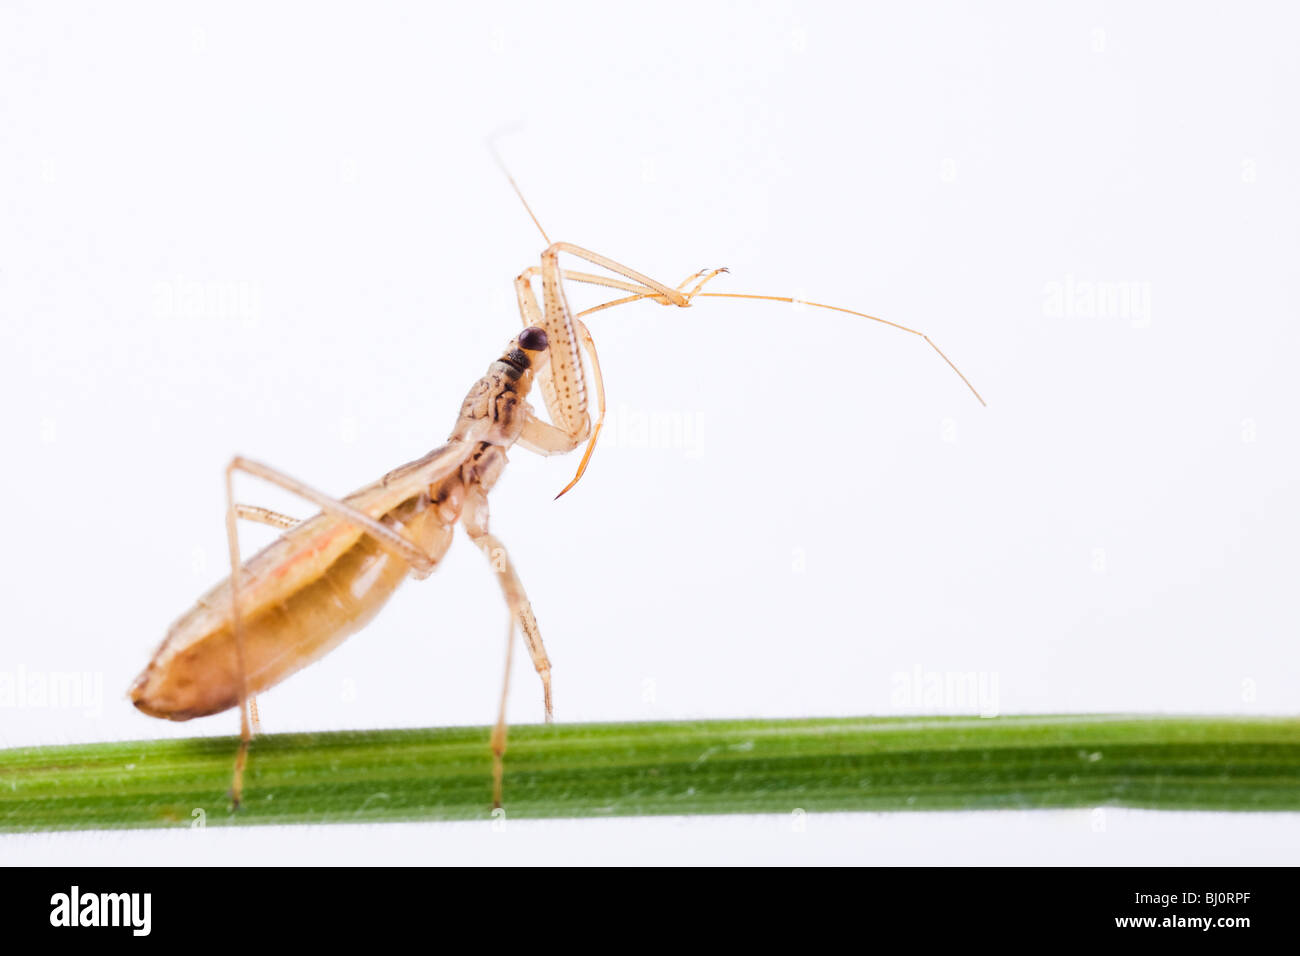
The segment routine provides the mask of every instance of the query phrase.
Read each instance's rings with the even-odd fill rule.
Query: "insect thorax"
[[[524,425],[526,408],[524,398],[531,384],[532,374],[526,366],[522,369],[504,360],[498,360],[490,366],[487,373],[474,384],[463,402],[457,424],[450,438],[469,441],[472,434],[480,441],[506,447],[514,445]],[[485,419],[490,422],[486,431],[481,430]]]

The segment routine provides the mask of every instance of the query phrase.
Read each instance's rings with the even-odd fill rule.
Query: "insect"
[[[256,717],[254,698],[328,652],[369,622],[408,576],[428,577],[449,549],[457,523],[488,557],[501,585],[508,611],[506,669],[498,717],[491,737],[494,805],[501,806],[506,733],[505,708],[516,627],[520,631],[542,685],[546,721],[553,720],[551,666],[528,597],[503,543],[490,532],[488,497],[507,464],[507,453],[516,445],[542,455],[566,454],[587,443],[573,479],[556,497],[570,490],[584,475],[601,430],[606,412],[604,385],[594,342],[583,316],[641,299],[686,308],[698,297],[716,296],[793,303],[793,298],[703,291],[725,268],[697,271],[675,286],[666,285],[602,255],[567,242],[551,242],[508,172],[507,177],[548,245],[537,266],[526,269],[513,280],[524,327],[468,392],[447,443],[340,500],[267,465],[236,456],[225,470],[226,528],[231,574],[175,622],[128,694],[136,707],[149,716],[181,721],[239,708],[241,733],[230,792],[237,808]],[[234,501],[233,479],[241,471],[296,494],[321,510],[304,521]],[[237,520],[251,520],[283,529],[283,535],[245,562],[241,562]],[[565,296],[566,280],[617,289],[623,295],[574,315]],[[852,310],[809,302],[804,304],[867,318],[925,338],[983,404],[971,383],[924,333]],[[560,267],[560,254],[571,255],[610,274],[571,271]],[[591,364],[598,418],[591,422],[583,353]],[[549,421],[541,419],[527,400],[534,383],[539,387]],[[539,305],[533,282],[538,278],[543,294]]]

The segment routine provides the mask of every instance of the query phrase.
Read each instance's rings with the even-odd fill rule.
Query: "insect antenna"
[[[501,171],[505,176],[515,193],[523,205],[530,218],[543,237],[549,247],[552,242],[525,197],[522,191],[497,150],[493,139],[489,138],[488,145],[493,157]]]
[[[982,405],[987,407],[987,403],[969,380],[928,335],[920,331],[879,317],[837,306],[788,297],[738,293],[696,292],[699,297],[723,297],[741,299],[769,301],[808,306],[847,314],[871,320],[918,336],[931,346],[934,350],[957,375]]]
[[[987,403],[969,380],[928,335],[920,331],[876,316],[837,306],[788,297],[740,293],[702,292],[698,287],[687,294],[688,301],[697,297],[717,297],[776,302],[801,305],[833,311],[868,319],[917,336],[923,339],[957,375],[982,405],[987,407]],[[592,313],[643,299],[654,298],[652,293],[643,293],[596,305],[579,313],[577,317],[584,317]]]

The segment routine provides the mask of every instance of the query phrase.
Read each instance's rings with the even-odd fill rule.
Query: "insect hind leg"
[[[286,531],[300,523],[299,519],[258,506],[235,504],[236,517],[246,520],[271,526]]]
[[[237,522],[240,517],[280,527],[287,527],[298,522],[270,510],[237,504],[234,499],[233,475],[240,471],[263,479],[318,505],[324,511],[353,524],[372,536],[382,545],[406,561],[420,575],[432,573],[438,558],[428,554],[399,532],[342,501],[331,497],[267,465],[235,456],[225,470],[226,526],[231,575],[230,579],[231,617],[239,679],[238,704],[240,715],[240,742],[236,757],[230,794],[234,807],[238,808],[242,799],[243,777],[257,718],[255,709],[250,712],[251,696],[248,692],[239,597],[241,564]]]
[[[513,660],[515,616],[513,612],[508,614],[506,656],[504,674],[497,721],[493,729],[490,742],[493,755],[493,809],[502,808],[503,788],[504,758],[507,747],[507,727],[506,710]]]

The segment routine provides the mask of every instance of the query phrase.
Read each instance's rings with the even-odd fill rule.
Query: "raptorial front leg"
[[[562,252],[570,254],[621,275],[638,285],[651,290],[668,303],[679,306],[689,305],[689,299],[676,290],[608,257],[567,242],[554,242],[542,254],[542,268],[544,279],[548,272],[553,272],[557,284],[560,277],[560,271],[558,265],[558,255]]]
[[[567,493],[582,477],[594,451],[605,416],[604,386],[593,338],[579,317],[595,311],[644,298],[666,305],[689,306],[692,297],[725,268],[694,272],[674,289],[609,258],[569,243],[560,242],[551,244],[542,254],[540,266],[523,271],[514,281],[523,324],[545,329],[549,344],[549,361],[536,378],[552,424],[569,439],[566,443],[548,438],[545,444],[535,442],[528,446],[548,455],[568,451],[587,439],[587,446],[574,478],[555,497]],[[628,297],[596,306],[575,316],[567,303],[563,280],[585,282],[633,293]],[[559,253],[568,253],[624,276],[624,280],[560,269]],[[600,412],[594,428],[587,410],[587,391],[580,349],[586,351],[595,378]],[[539,306],[531,281],[538,274],[542,277],[543,300]],[[694,288],[684,291],[694,281]]]
[[[544,456],[562,455],[574,450],[581,442],[573,439],[562,429],[540,419],[533,412],[527,412],[523,427],[516,441],[516,445],[536,454]]]
[[[590,425],[587,409],[586,384],[571,313],[558,282],[553,287],[544,283],[545,313],[539,304],[530,278],[538,270],[534,266],[515,279],[515,286],[521,316],[525,325],[545,329],[548,345],[548,361],[536,374],[536,381],[551,421],[568,435],[575,446],[586,438]]]
[[[688,303],[695,296],[713,279],[719,275],[731,271],[726,267],[704,269],[687,277],[676,289],[681,292],[692,280],[698,280],[693,288],[688,292],[684,293]]]
[[[555,497],[557,499],[572,489],[583,476],[592,456],[606,417],[606,399],[602,372],[594,341],[588,329],[580,319],[574,318],[573,323],[591,363],[596,388],[598,415],[574,477]],[[542,421],[530,412],[517,443],[535,453],[548,456],[567,453],[577,447],[582,439],[575,439],[562,429]]]
[[[542,253],[540,266],[525,271],[515,281],[521,315],[526,325],[538,325],[546,330],[550,346],[550,359],[547,367],[537,376],[551,421],[577,441],[586,439],[591,421],[586,413],[586,390],[580,353],[579,337],[575,330],[573,313],[567,302],[562,281],[566,278],[634,292],[634,297],[645,296],[661,303],[682,306],[690,305],[687,295],[609,258],[570,243],[556,242]],[[625,277],[628,281],[560,270],[559,253],[573,255]],[[537,274],[541,275],[543,298],[539,307],[530,279]]]

